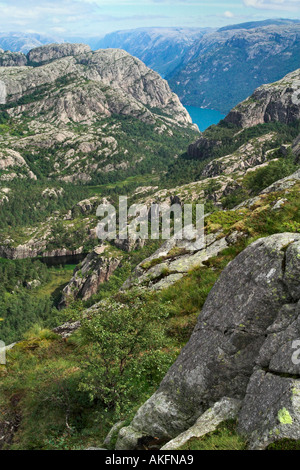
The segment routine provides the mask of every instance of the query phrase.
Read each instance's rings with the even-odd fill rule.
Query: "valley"
[[[0,315],[0,338],[7,346],[5,364],[0,365],[0,450],[81,450],[93,447],[110,450],[243,449],[300,448],[299,365],[291,361],[293,342],[299,338],[300,168],[300,70],[297,61],[299,23],[280,23],[250,24],[218,31],[204,30],[153,31],[151,35],[151,52],[158,38],[165,54],[174,54],[173,63],[160,56],[171,85],[149,66],[150,55],[143,55],[144,62],[119,47],[119,40],[130,44],[136,33],[120,32],[105,39],[118,47],[93,51],[87,44],[39,44],[25,54],[0,52]],[[106,242],[97,238],[98,204],[118,206],[118,197],[128,195],[128,204],[146,205],[148,218],[153,205],[204,205],[204,246],[172,235],[168,240],[117,237]],[[202,62],[211,74],[211,54],[217,41],[222,44],[219,57],[230,54],[236,81],[222,79],[217,56],[212,78],[201,72]],[[211,125],[199,129],[173,89],[187,106],[208,106],[202,110]],[[246,51],[251,72],[247,84],[237,70],[238,51]],[[258,77],[251,75],[258,68],[265,72],[266,49],[279,64]],[[138,31],[139,39],[150,33],[146,28]],[[287,45],[293,53],[283,60]],[[204,83],[219,90],[215,96]],[[279,46],[274,52],[275,29]],[[181,87],[181,78],[192,86]],[[227,94],[229,83],[233,90],[232,97]],[[209,116],[209,108],[221,110]],[[194,101],[194,89],[201,90]],[[170,40],[166,46],[161,34]],[[271,412],[265,412],[267,402]]]

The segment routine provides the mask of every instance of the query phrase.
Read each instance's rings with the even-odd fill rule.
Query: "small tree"
[[[161,350],[167,346],[164,324],[168,315],[165,308],[151,299],[149,294],[138,294],[127,294],[119,301],[115,300],[103,301],[96,314],[90,319],[83,320],[82,330],[85,340],[90,343],[89,354],[83,365],[83,378],[80,389],[89,392],[91,399],[101,400],[106,410],[112,410],[118,414],[138,399],[141,399],[141,395],[151,388],[157,385],[174,359],[174,354]]]

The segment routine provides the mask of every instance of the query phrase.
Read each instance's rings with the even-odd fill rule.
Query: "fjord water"
[[[192,119],[193,123],[197,124],[199,128],[200,131],[203,131],[213,124],[217,124],[219,121],[225,117],[225,115],[221,114],[221,112],[214,110],[202,108],[191,106],[185,106]]]

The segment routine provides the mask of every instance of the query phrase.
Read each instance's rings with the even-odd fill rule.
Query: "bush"
[[[173,354],[168,354],[163,351],[167,344],[164,325],[168,316],[163,306],[152,302],[150,294],[127,293],[120,301],[114,300],[108,300],[103,303],[93,318],[83,320],[82,331],[86,343],[90,343],[89,354],[83,365],[83,378],[80,389],[89,393],[91,400],[101,401],[106,410],[113,410],[116,415],[120,414],[138,400],[140,400],[141,396],[157,385],[174,359]]]

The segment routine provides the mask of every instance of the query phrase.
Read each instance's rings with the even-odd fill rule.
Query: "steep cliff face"
[[[99,285],[109,280],[110,277],[117,268],[121,261],[121,257],[117,258],[105,257],[105,246],[99,246],[94,249],[82,262],[74,271],[72,279],[64,289],[62,294],[62,298],[60,302],[60,307],[65,306],[70,299],[83,298],[81,299],[86,300],[96,293]]]
[[[289,124],[300,118],[300,100],[299,96],[300,84],[300,69],[286,75],[283,79],[271,84],[260,86],[251,96],[236,107],[226,116],[225,121],[244,128],[268,122],[279,122]]]
[[[64,44],[45,46],[32,51],[28,54],[29,60],[38,64],[51,61],[51,63],[33,68],[15,69],[5,68],[0,71],[0,81],[6,89],[6,105],[10,114],[15,116],[25,112],[35,116],[44,112],[49,119],[47,108],[54,107],[55,118],[67,122],[71,120],[79,122],[96,114],[109,116],[113,113],[126,115],[131,114],[139,118],[154,120],[148,108],[159,108],[171,119],[184,125],[191,123],[190,117],[179,101],[176,95],[172,94],[166,81],[162,80],[158,74],[150,70],[139,60],[120,50],[102,50],[92,53],[88,46],[80,45]],[[79,112],[83,107],[88,108],[84,115]],[[66,87],[60,89],[58,80]],[[76,101],[81,101],[76,109]],[[24,100],[27,96],[28,105]],[[54,114],[49,118],[54,119]],[[23,102],[17,102],[23,98]],[[34,90],[34,100],[32,96]]]
[[[169,440],[187,429],[210,407],[225,397],[242,400],[242,408],[239,417],[239,431],[247,435],[251,448],[264,448],[270,443],[283,438],[300,439],[299,392],[299,365],[292,361],[293,353],[293,341],[299,339],[299,313],[300,234],[285,233],[258,240],[239,255],[225,268],[208,297],[190,340],[163,380],[157,392],[139,409],[130,426],[121,430],[117,444],[118,449],[134,449],[142,437],[149,436]]]

